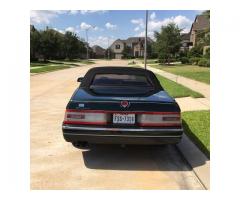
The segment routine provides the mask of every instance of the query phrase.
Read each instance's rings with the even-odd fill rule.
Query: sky
[[[129,37],[140,36],[144,36],[145,22],[145,15],[146,11],[142,10],[109,10],[111,11],[103,10],[32,10],[30,13],[30,23],[40,30],[44,30],[47,26],[56,30],[62,33],[69,31],[76,33],[78,36],[86,41],[86,30],[88,30],[88,41],[90,46],[97,45],[107,48],[111,43],[117,39],[126,39]],[[193,10],[150,10],[148,13],[148,36],[154,39],[154,31],[160,31],[162,26],[166,25],[171,22],[175,22],[182,30],[182,32],[189,32],[196,15],[200,14],[203,11]]]

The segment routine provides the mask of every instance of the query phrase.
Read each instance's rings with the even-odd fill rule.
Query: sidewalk
[[[147,66],[147,70],[148,69],[154,72],[171,80],[187,87],[202,94],[203,94],[206,99],[210,100],[210,85],[197,81],[177,75],[168,72],[162,71],[164,70],[157,69],[153,67]],[[142,67],[144,67],[144,65],[142,64],[139,65]]]
[[[210,108],[210,104],[209,100],[208,100],[205,98],[197,98],[187,97],[183,97],[181,98],[175,98],[175,99],[179,105],[180,107],[182,112],[186,111],[190,111],[205,110],[209,110]]]
[[[153,72],[171,80],[187,87],[204,95],[205,98],[197,98],[187,97],[179,98],[175,98],[180,107],[182,112],[187,111],[206,110],[210,110],[210,86],[206,84],[187,78],[170,73],[166,72],[162,70],[147,66],[147,68]],[[180,151],[187,161],[192,167],[194,172],[201,182],[204,187],[209,190],[210,188],[210,161],[186,135],[184,134],[181,142],[177,146]],[[142,67],[144,67],[144,64],[137,63]],[[201,165],[197,163],[205,163]]]
[[[178,98],[174,99],[178,102],[182,111],[204,110],[209,110],[210,108],[210,85],[197,81],[187,78],[164,71],[153,67],[147,66],[147,69],[152,71],[153,72],[171,80],[182,85],[200,93],[204,95],[205,98],[196,98],[188,97]],[[144,67],[144,65],[140,63],[137,64],[141,66],[142,67]]]

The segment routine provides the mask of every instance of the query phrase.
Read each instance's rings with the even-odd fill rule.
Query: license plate
[[[135,114],[113,114],[113,123],[116,124],[134,124],[135,122]]]

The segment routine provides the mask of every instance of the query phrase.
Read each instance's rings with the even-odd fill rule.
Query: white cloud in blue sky
[[[165,18],[162,20],[157,19],[155,12],[153,12],[150,16],[150,18],[148,22],[148,33],[150,37],[153,37],[154,33],[154,31],[159,31],[163,25],[164,26],[165,26],[170,23],[173,22],[178,25],[178,27],[182,29],[182,32],[189,32],[192,22],[192,20],[188,19],[186,16],[180,15],[174,17],[166,18]],[[144,24],[143,19],[132,19],[131,21],[132,23],[137,25],[134,30],[137,31],[142,31],[138,33],[134,35],[136,36],[144,36],[145,32],[144,31]]]
[[[150,19],[153,20],[157,17],[156,16],[155,12],[152,12],[150,16]]]
[[[79,11],[77,10],[70,10],[69,13],[71,15],[75,15],[79,13]]]
[[[73,32],[75,32],[75,28],[73,27],[68,27],[64,30],[66,31]]]
[[[111,42],[118,38],[123,39],[134,36],[144,36],[145,20],[145,11],[141,10],[125,10],[108,11],[102,10],[39,10],[30,12],[30,22],[38,29],[44,29],[48,26],[62,33],[66,31],[75,32],[81,38],[86,38],[85,30],[89,28],[89,39],[90,45],[98,44],[99,45],[106,48]],[[148,35],[153,38],[154,31],[160,31],[162,26],[166,25],[171,22],[176,23],[184,32],[188,32],[197,14],[201,13],[201,11],[187,10],[186,11],[182,10],[157,10],[149,12]]]
[[[80,28],[84,30],[88,29],[92,27],[93,27],[93,26],[84,22],[83,21],[80,25]]]
[[[44,24],[49,24],[52,19],[58,17],[59,14],[62,14],[66,12],[67,11],[51,10],[52,11],[44,10],[33,10],[35,11],[31,11],[30,15],[31,23]]]
[[[108,12],[105,10],[81,10],[80,13],[83,14],[97,13],[102,14]]]
[[[105,25],[105,27],[109,30],[116,30],[117,29],[117,25],[112,24],[109,22],[108,21]]]

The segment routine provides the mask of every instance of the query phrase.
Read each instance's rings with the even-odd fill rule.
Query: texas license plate
[[[117,114],[113,114],[113,123],[116,124],[134,124],[135,122],[135,114],[119,114],[115,113]]]

